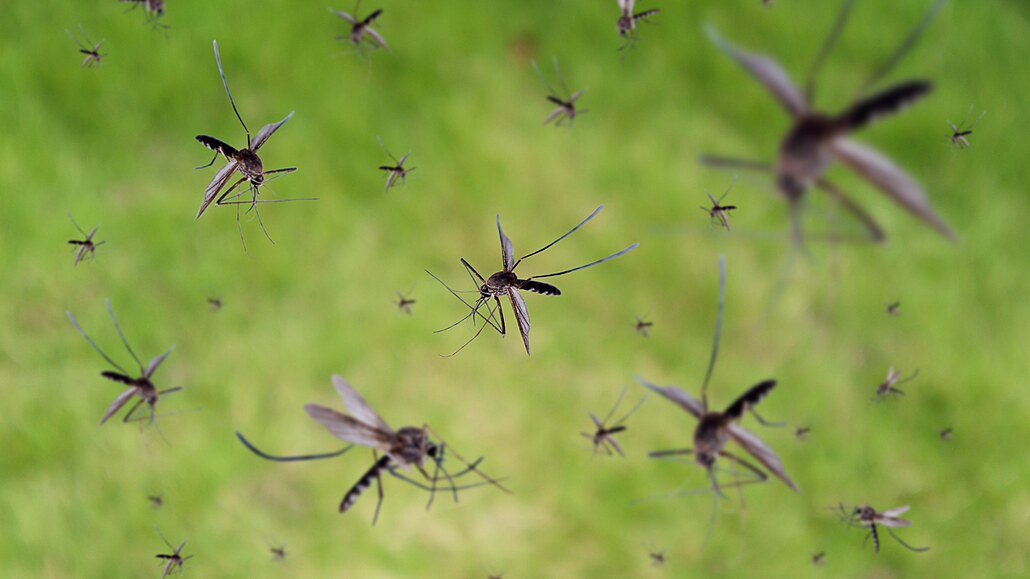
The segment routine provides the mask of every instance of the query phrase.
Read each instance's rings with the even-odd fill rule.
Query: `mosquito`
[[[665,549],[660,551],[655,551],[649,552],[649,556],[651,561],[651,567],[659,567],[664,566],[666,561],[665,556]]]
[[[646,321],[646,314],[643,319],[639,316],[636,316],[635,330],[643,336],[648,339],[650,330],[654,325],[654,322],[650,321]]]
[[[516,267],[524,260],[548,249],[581,228],[604,208],[602,204],[586,218],[568,232],[541,248],[515,260],[512,242],[502,231],[499,214],[496,219],[501,246],[503,270],[493,274],[487,279],[483,278],[467,260],[461,257],[461,262],[476,283],[481,284],[478,288],[479,297],[472,305],[433,274],[427,271],[456,297],[463,302],[470,311],[463,319],[437,332],[445,331],[470,318],[479,318],[485,323],[469,340],[451,355],[456,354],[478,337],[488,325],[504,337],[506,330],[500,297],[508,296],[527,354],[530,353],[529,335],[530,331],[530,318],[520,291],[527,291],[550,296],[561,295],[561,291],[553,285],[535,280],[543,278],[560,276],[594,266],[618,257],[638,247],[638,242],[616,253],[584,265],[554,273],[532,276],[522,279],[515,272]],[[489,316],[483,314],[480,309],[485,303]],[[489,305],[491,298],[496,305],[496,309]],[[494,316],[495,312],[499,314],[499,325]]]
[[[238,432],[237,437],[250,450],[263,458],[282,462],[319,459],[339,456],[352,448],[355,444],[373,449],[374,464],[345,494],[339,506],[340,514],[349,510],[374,481],[378,485],[379,497],[372,524],[376,523],[384,497],[381,477],[383,472],[431,493],[427,508],[431,507],[437,491],[451,491],[456,502],[458,491],[491,484],[506,492],[511,492],[477,468],[484,459],[480,458],[470,463],[466,462],[450,448],[451,454],[466,465],[465,469],[453,474],[449,473],[442,464],[447,449],[444,443],[436,443],[429,439],[429,427],[406,427],[394,432],[348,382],[336,374],[331,380],[351,415],[345,415],[335,410],[315,404],[305,404],[305,409],[311,418],[325,426],[332,434],[351,444],[340,451],[318,455],[277,457],[260,452]],[[410,472],[413,466],[430,482],[429,486],[398,472],[398,468]],[[476,473],[484,481],[463,485],[456,485],[454,480],[470,473]],[[426,456],[433,460],[434,472],[431,477],[424,467]],[[439,486],[441,473],[450,486]]]
[[[593,413],[588,413],[596,428],[593,434],[581,432],[582,436],[592,441],[594,455],[596,456],[599,450],[604,450],[608,456],[612,456],[614,451],[623,457],[625,456],[620,445],[613,436],[628,429],[624,424],[627,419],[634,414],[639,407],[645,402],[646,396],[642,398],[629,412],[612,425],[607,425],[625,397],[627,389],[624,387],[615,404],[603,420],[599,420]]]
[[[712,223],[717,222],[729,232],[731,231],[729,220],[729,212],[738,208],[734,205],[721,205],[721,203],[733,187],[737,180],[736,177],[725,192],[718,200],[706,191],[706,194],[711,202],[712,206],[708,207],[701,206],[700,209],[708,214]]]
[[[952,427],[948,427],[943,429],[939,432],[939,438],[943,441],[950,442],[952,439],[953,429]]]
[[[360,19],[357,15],[360,8],[360,0],[358,0],[354,10],[354,16],[342,11],[330,9],[330,11],[346,21],[350,24],[350,29],[349,34],[336,37],[336,40],[348,40],[356,46],[360,52],[362,40],[368,39],[371,44],[389,51],[389,48],[386,42],[379,32],[372,28],[372,24],[382,15],[383,9],[377,9],[370,13],[367,17]]]
[[[74,261],[75,266],[88,255],[91,260],[95,258],[95,249],[107,242],[105,241],[94,242],[93,238],[100,226],[94,227],[88,234],[84,231],[69,213],[69,218],[78,231],[83,235],[84,239],[78,240],[69,240],[68,243],[77,247],[75,254]]]
[[[882,66],[861,87],[850,105],[838,114],[826,114],[813,109],[814,80],[821,64],[834,46],[846,22],[854,0],[845,0],[835,25],[810,69],[803,92],[793,84],[778,62],[767,56],[742,51],[725,40],[712,27],[707,30],[708,36],[717,47],[736,61],[773,95],[792,117],[792,125],[781,142],[775,164],[708,155],[701,157],[701,162],[707,165],[774,173],[776,189],[789,203],[791,208],[792,236],[797,247],[802,243],[801,204],[805,191],[813,186],[822,190],[860,221],[867,230],[870,240],[881,243],[885,238],[885,233],[869,214],[822,175],[834,161],[840,161],[883,192],[905,209],[949,239],[955,238],[952,230],[934,211],[923,189],[882,153],[851,140],[849,136],[880,117],[895,113],[921,99],[932,90],[931,82],[921,80],[901,82],[872,95],[866,95],[867,89],[879,82],[912,47],[934,16],[947,0],[939,0],[928,10],[923,19]]]
[[[146,368],[129,344],[114,314],[109,300],[105,300],[108,312],[114,326],[123,344],[139,368],[139,376],[134,378],[131,374],[101,350],[82,328],[70,311],[65,312],[72,324],[91,346],[95,350],[118,372],[104,371],[100,375],[109,380],[129,386],[109,406],[99,423],[101,426],[134,397],[139,399],[124,416],[122,422],[127,423],[134,420],[133,416],[144,402],[149,406],[149,422],[153,424],[155,417],[155,408],[160,396],[180,391],[183,387],[175,387],[159,391],[150,379],[161,364],[174,349],[174,345],[164,353],[152,359]]]
[[[163,507],[163,494],[158,494],[156,495],[148,495],[148,500],[151,508],[157,509]]]
[[[188,541],[184,541],[177,547],[173,547],[156,525],[155,528],[168,548],[174,551],[169,554],[157,554],[156,558],[164,560],[164,567],[162,579],[168,577],[173,571],[178,570],[181,574],[184,563],[193,557],[192,555],[184,557],[180,554]]]
[[[886,313],[891,316],[896,316],[900,314],[900,309],[901,301],[896,301],[892,303],[886,305]]]
[[[394,187],[398,179],[406,186],[406,177],[409,173],[414,171],[417,167],[406,168],[403,166],[410,153],[405,153],[399,160],[394,157],[385,146],[381,138],[377,137],[381,148],[394,163],[392,166],[386,165],[379,166],[379,170],[385,171],[387,175],[384,191],[385,192]]]
[[[620,16],[616,23],[618,32],[621,37],[632,40],[636,35],[636,26],[639,21],[647,21],[647,19],[659,13],[661,9],[650,9],[634,13],[634,8],[635,0],[618,0],[618,4],[620,11]]]
[[[412,307],[416,302],[416,300],[408,297],[404,294],[397,292],[398,299],[395,303],[400,311],[405,313],[410,316],[412,315]]]
[[[555,126],[560,126],[567,121],[571,129],[577,114],[584,114],[590,111],[576,109],[576,101],[587,89],[581,89],[570,95],[565,83],[559,67],[557,57],[554,57],[552,62],[560,91],[550,84],[535,61],[531,62],[536,73],[548,90],[547,100],[557,106],[546,118],[542,124],[546,125],[555,120]]]
[[[915,370],[912,375],[900,380],[901,372],[896,370],[893,366],[889,368],[885,381],[880,384],[876,390],[876,398],[882,398],[890,394],[901,396],[905,394],[902,390],[896,387],[896,385],[905,383],[917,377],[919,370]]]
[[[825,551],[823,551],[812,555],[811,560],[813,566],[822,566],[825,562]]]
[[[122,3],[131,3],[133,5],[130,11],[141,5],[145,12],[146,21],[156,27],[160,27],[167,28],[167,25],[159,24],[159,19],[164,15],[165,9],[165,0],[118,0]]]
[[[970,125],[965,126],[973,111],[973,105],[970,105],[965,117],[957,126],[949,120],[947,122],[952,132],[950,139],[951,144],[961,149],[965,149],[972,148],[966,137],[972,135],[975,126],[986,113],[984,110]]]
[[[99,53],[100,48],[106,39],[102,39],[99,43],[93,43],[89,39],[81,25],[79,26],[82,36],[82,40],[73,35],[69,30],[65,30],[66,34],[78,47],[80,53],[86,55],[82,63],[80,68],[91,68],[95,65],[99,65],[101,59],[108,55]]]
[[[207,303],[208,303],[211,311],[219,311],[223,307],[223,303],[220,297],[207,298]]]
[[[278,547],[269,547],[269,549],[272,554],[273,560],[278,561],[283,561],[286,557],[286,546],[285,544]]]
[[[930,547],[923,547],[919,548],[911,546],[895,534],[891,528],[905,527],[912,526],[910,521],[898,517],[909,510],[910,506],[903,506],[888,510],[881,513],[868,505],[854,507],[849,514],[841,503],[838,508],[843,521],[853,526],[862,526],[869,527],[870,531],[869,535],[872,539],[874,547],[874,552],[878,553],[880,549],[878,526],[883,526],[896,541],[909,550],[916,552],[923,552],[928,551]]]
[[[797,426],[795,432],[795,436],[798,440],[807,441],[811,428],[809,427]]]
[[[212,166],[221,154],[228,163],[218,171],[205,190],[204,198],[195,219],[199,219],[213,201],[216,205],[235,205],[237,209],[237,224],[243,241],[242,227],[240,223],[240,205],[250,205],[248,211],[253,210],[266,237],[271,241],[270,237],[265,229],[257,207],[257,203],[273,203],[316,199],[308,198],[265,200],[257,200],[258,188],[268,181],[267,176],[274,175],[273,179],[279,176],[296,171],[295,167],[285,168],[266,171],[256,151],[283,125],[293,117],[293,110],[282,121],[264,126],[252,141],[250,132],[239,113],[229,89],[220,58],[217,41],[213,41],[214,52],[218,69],[231,105],[247,136],[247,147],[238,150],[218,139],[207,135],[196,135],[196,140],[206,147],[216,152],[209,163],[196,169],[202,169]],[[252,194],[250,200],[242,200],[243,189],[233,197],[227,197],[244,182],[248,183]],[[219,197],[219,194],[238,170],[242,176]]]

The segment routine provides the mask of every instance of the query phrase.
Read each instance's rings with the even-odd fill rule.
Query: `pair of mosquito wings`
[[[223,189],[239,167],[239,163],[235,160],[229,160],[229,162],[219,170],[206,188],[204,198],[195,219],[199,219],[206,209],[215,199],[219,193]],[[293,117],[295,111],[291,111],[287,117],[276,123],[265,125],[249,145],[252,151],[256,151],[266,142],[275,131]]]
[[[741,447],[793,490],[797,492],[798,488],[786,473],[781,461],[774,451],[755,435],[741,426],[732,422],[727,425],[727,429],[731,436]],[[644,386],[670,400],[700,420],[706,412],[701,402],[679,388],[672,386],[659,386],[640,380]]]
[[[529,337],[531,326],[530,317],[525,303],[521,295],[515,287],[509,287],[507,291],[521,336],[528,355],[530,348]],[[515,265],[513,245],[509,237],[503,231],[498,214],[497,219],[497,226],[502,249],[502,263],[505,271],[512,271]]]

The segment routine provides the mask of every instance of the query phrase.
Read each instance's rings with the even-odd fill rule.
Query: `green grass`
[[[701,24],[710,23],[742,47],[774,54],[797,79],[835,17],[835,2],[782,0],[769,11],[757,0],[640,2],[664,9],[631,53],[617,53],[615,2],[403,2],[383,0],[382,31],[394,50],[360,62],[333,38],[343,27],[319,2],[169,1],[167,40],[113,0],[9,2],[0,21],[0,281],[0,529],[0,564],[6,577],[133,577],[159,574],[157,523],[173,542],[189,538],[187,574],[202,577],[480,577],[503,569],[508,577],[758,576],[913,577],[1023,576],[1028,566],[1030,397],[1026,134],[1030,28],[1022,1],[951,2],[891,79],[924,76],[937,82],[932,97],[859,136],[889,154],[920,180],[962,241],[950,245],[841,168],[830,173],[889,230],[885,246],[818,246],[787,275],[786,208],[762,179],[746,177],[734,188],[734,235],[711,229],[697,206],[733,178],[693,162],[702,151],[770,159],[788,119],[758,86],[705,40]],[[580,433],[630,383],[629,402],[643,394],[633,375],[697,392],[707,362],[716,298],[716,255],[728,256],[727,320],[710,399],[721,407],[760,378],[777,377],[780,386],[761,405],[765,417],[813,427],[809,442],[798,442],[790,429],[760,431],[803,490],[796,495],[777,482],[748,489],[745,550],[735,504],[723,503],[707,548],[708,496],[636,503],[639,499],[706,483],[698,467],[647,460],[648,450],[688,445],[694,420],[664,400],[649,398],[622,437],[627,459],[595,460]],[[394,427],[427,422],[466,456],[487,455],[486,471],[507,478],[514,496],[484,489],[424,511],[424,494],[390,479],[380,524],[371,529],[372,495],[341,517],[335,505],[371,459],[365,450],[328,462],[269,464],[247,453],[232,436],[239,429],[269,452],[315,452],[339,445],[302,411],[307,401],[341,407],[328,378],[344,374]],[[518,253],[540,246],[602,203],[607,209],[583,231],[525,265],[525,274],[580,264],[639,240],[640,249],[603,267],[560,279],[562,298],[528,297],[535,354],[527,358],[516,336],[486,335],[455,358],[439,357],[460,345],[470,328],[433,335],[463,312],[423,269],[465,286],[460,256],[487,273],[500,264],[493,218],[499,212]],[[239,145],[243,138],[220,85],[210,49],[217,37],[231,87],[251,130],[297,112],[261,151],[268,168],[296,165],[300,170],[271,184],[278,197],[319,196],[319,202],[266,206],[263,217],[277,245],[266,243],[255,222],[244,222],[250,253],[243,254],[231,210],[214,207],[197,223],[192,219],[212,170],[192,171],[210,157],[192,137],[204,131]],[[109,296],[131,341],[145,358],[177,345],[157,376],[160,385],[184,385],[161,409],[200,409],[162,420],[169,447],[152,431],[96,422],[119,388],[97,376],[104,366],[64,318],[67,308],[116,360],[128,363],[103,309]],[[821,78],[820,104],[836,110],[902,37],[928,2],[862,1]],[[825,508],[838,502],[913,507],[905,539],[933,550],[915,555],[888,541],[878,556]],[[587,86],[584,115],[570,132],[539,125],[549,110],[529,62],[558,55],[571,87]],[[383,193],[377,134],[418,168],[405,188]],[[68,211],[106,240],[95,261],[72,268]],[[947,147],[945,119],[958,120],[971,102],[988,111],[964,153]],[[64,30],[82,23],[110,55],[98,69],[84,71]],[[890,365],[921,372],[902,398],[872,405],[868,399]],[[414,285],[415,316],[399,315],[390,299]],[[649,310],[656,325],[649,341],[633,333],[633,316]],[[818,228],[829,207],[814,194],[808,224]],[[668,549],[665,569],[650,569],[647,546]],[[268,544],[287,543],[288,561],[272,564]],[[813,570],[808,557],[825,549],[827,566]],[[164,508],[151,510],[146,495],[164,492]],[[883,305],[898,299],[902,315],[887,318]],[[207,310],[211,295],[224,298],[220,313]],[[952,443],[936,437],[946,425],[955,428]]]

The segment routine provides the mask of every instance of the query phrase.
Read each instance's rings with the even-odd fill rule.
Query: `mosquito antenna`
[[[891,56],[858,90],[858,94],[862,94],[869,88],[874,85],[885,76],[916,43],[924,31],[931,22],[937,13],[944,5],[949,0],[937,0],[928,10],[922,19]]]
[[[226,77],[223,70],[218,49],[217,40],[214,40],[213,43],[216,60],[221,78],[231,104],[234,111],[238,119],[245,130],[247,136],[248,150],[251,146],[251,138],[249,130],[243,120],[235,104],[227,83]]]
[[[587,264],[570,269],[555,273],[531,276],[527,280],[558,276],[563,275],[591,267],[616,258],[638,247],[640,243],[635,243],[630,246],[616,253]]]
[[[95,342],[89,337],[79,324],[73,315],[70,311],[66,311],[67,316],[73,325],[95,351],[97,351],[110,365],[124,374],[128,374],[128,371],[115,362],[99,348]]]
[[[726,267],[724,255],[720,255],[718,260],[719,270],[719,288],[717,310],[717,317],[711,353],[709,362],[703,384],[701,393],[702,401],[702,406],[706,412],[708,408],[707,399],[707,388],[714,370],[717,358],[723,320],[725,303]]]
[[[537,250],[518,259],[512,267],[511,270],[513,271],[521,261],[532,256],[540,253],[551,247],[570,235],[588,222],[598,213],[604,208],[603,204],[596,209],[586,218],[576,226],[566,233],[542,248]]]
[[[478,310],[478,306],[475,308],[459,295],[456,291],[452,289],[443,281],[428,270],[425,270],[427,273],[447,289],[452,295],[458,299],[467,307],[471,310],[476,311]],[[488,323],[492,321],[481,314],[478,314],[482,319]],[[500,328],[496,328],[500,333]],[[477,304],[481,301],[477,300]]]
[[[810,107],[814,98],[815,86],[815,82],[818,71],[824,61],[836,44],[845,26],[854,3],[854,0],[845,0],[841,7],[834,25],[831,31],[814,61],[809,69],[806,80],[805,87],[805,99]]]
[[[349,445],[340,450],[328,453],[293,456],[278,456],[270,455],[258,449],[253,445],[237,430],[236,436],[243,445],[253,453],[262,458],[272,461],[284,462],[314,460],[329,458],[339,456],[350,450],[355,445]]]
[[[911,546],[894,533],[890,527],[885,525],[884,527],[893,538],[903,546],[908,549],[915,552],[925,552],[931,549],[929,547],[925,547],[919,548]]]
[[[482,459],[476,461],[471,463],[463,458],[453,447],[448,445],[453,455],[461,462],[469,467],[467,472],[473,472],[486,482],[509,494],[513,494],[512,491],[501,485],[499,479],[494,479],[488,476],[477,468]],[[442,437],[441,437],[427,425],[426,428],[436,438],[440,440],[441,444],[447,444]]]
[[[88,237],[84,230],[77,223],[72,216],[70,212],[67,212],[68,217],[76,228],[84,237]]]
[[[163,541],[169,549],[175,550],[175,548],[168,542],[166,538],[161,531],[159,527],[155,524],[154,527]]]

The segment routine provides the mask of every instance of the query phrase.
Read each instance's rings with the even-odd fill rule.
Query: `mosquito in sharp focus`
[[[503,270],[495,273],[485,280],[463,257],[461,262],[476,283],[481,284],[478,288],[479,297],[474,304],[470,304],[433,274],[426,271],[443,285],[469,309],[470,313],[457,322],[440,331],[445,331],[471,317],[474,322],[478,318],[485,323],[467,342],[451,355],[455,354],[469,344],[489,325],[503,337],[506,331],[500,297],[508,296],[527,354],[530,353],[529,335],[530,331],[530,318],[520,291],[527,291],[552,296],[562,295],[558,287],[535,280],[543,278],[560,276],[594,266],[618,257],[638,247],[638,242],[616,253],[584,265],[554,273],[519,278],[514,269],[524,260],[548,249],[581,228],[603,209],[603,205],[597,208],[585,219],[569,231],[543,247],[515,260],[512,242],[502,231],[499,214],[496,219],[501,246]],[[485,304],[489,315],[485,315],[478,309]],[[494,317],[495,311],[500,317],[499,326]],[[487,303],[492,299],[496,305],[496,309]]]
[[[76,246],[74,261],[75,266],[87,256],[92,260],[95,256],[95,249],[107,241],[94,242],[93,238],[100,226],[94,227],[88,234],[84,231],[69,213],[69,218],[78,231],[83,235],[84,239],[78,240],[69,240],[68,244]]]
[[[270,175],[274,175],[273,179],[284,174],[296,171],[295,167],[270,170],[265,170],[257,151],[282,125],[293,117],[293,110],[282,121],[264,126],[252,141],[250,133],[239,112],[229,89],[220,59],[217,41],[213,41],[214,52],[218,69],[231,105],[247,136],[247,146],[242,149],[237,149],[219,139],[206,135],[196,135],[196,140],[216,153],[210,163],[197,168],[201,169],[212,166],[221,154],[228,163],[218,171],[205,190],[204,198],[196,216],[198,220],[212,202],[216,205],[235,205],[237,209],[237,224],[243,241],[242,227],[240,223],[240,205],[249,205],[248,212],[253,210],[265,235],[271,241],[261,219],[257,204],[262,203],[273,203],[304,200],[316,200],[309,198],[258,200],[258,188],[270,180],[265,178]],[[245,191],[241,188],[235,196],[227,197],[244,182],[248,182],[251,198],[247,200],[242,198]],[[222,190],[237,171],[243,176],[219,196]]]
[[[706,191],[706,194],[713,205],[710,207],[701,206],[700,209],[708,214],[712,223],[717,222],[729,232],[731,231],[729,220],[729,212],[738,208],[734,205],[721,205],[722,201],[728,194],[733,187],[737,180],[736,177],[725,192],[718,200]]]
[[[164,561],[164,567],[162,579],[168,577],[173,571],[178,570],[181,574],[184,563],[193,557],[192,555],[184,557],[180,554],[188,541],[184,541],[177,547],[173,547],[164,536],[160,529],[156,529],[164,542],[173,552],[169,554],[157,554],[156,557]]]
[[[379,170],[385,171],[387,174],[384,192],[389,191],[396,183],[398,179],[406,186],[406,175],[414,171],[416,167],[405,168],[404,164],[406,160],[410,155],[410,151],[404,154],[399,160],[391,154],[384,144],[381,138],[377,137],[381,148],[394,163],[392,166],[387,165],[379,166]]]
[[[885,381],[880,384],[876,390],[876,398],[882,398],[890,394],[900,396],[904,395],[904,391],[896,387],[896,385],[902,384],[915,378],[918,374],[918,369],[904,379],[900,379],[901,373],[892,366],[889,369]]]
[[[416,300],[411,298],[404,294],[397,292],[398,300],[395,304],[397,305],[399,311],[403,312],[410,316],[412,315],[412,307],[416,302]]]
[[[304,407],[310,417],[324,426],[335,436],[352,444],[342,450],[329,454],[290,457],[275,457],[259,451],[237,432],[239,440],[253,452],[266,459],[280,461],[294,461],[327,458],[343,454],[355,444],[372,448],[375,463],[353,486],[344,496],[338,509],[341,514],[350,509],[374,481],[378,485],[379,498],[373,518],[373,526],[377,520],[384,496],[381,477],[384,472],[430,493],[427,509],[432,506],[437,491],[451,491],[457,502],[457,491],[491,484],[506,492],[510,492],[497,481],[478,470],[482,457],[469,464],[443,443],[433,442],[429,436],[429,428],[404,427],[397,431],[392,430],[354,389],[348,382],[338,375],[333,375],[333,384],[351,415],[345,415],[335,410],[315,404],[308,404]],[[467,467],[454,474],[449,473],[442,464],[447,450]],[[476,473],[484,481],[463,485],[456,485],[454,480],[470,473]],[[413,466],[429,481],[429,486],[402,474],[397,469],[410,472]],[[426,456],[434,462],[434,471],[432,477],[424,468]],[[444,478],[448,485],[438,485]]]
[[[872,539],[874,547],[874,552],[878,553],[880,548],[878,526],[884,527],[892,537],[900,544],[911,551],[918,552],[928,551],[930,547],[913,547],[896,535],[892,528],[912,526],[910,521],[898,517],[909,510],[909,506],[902,506],[882,512],[878,512],[872,507],[868,505],[854,507],[849,513],[841,504],[838,508],[842,520],[852,526],[864,526],[870,529],[869,535]]]
[[[360,0],[358,0],[354,10],[353,16],[347,12],[331,9],[329,10],[350,24],[350,30],[348,34],[336,37],[336,40],[348,40],[356,46],[360,54],[362,45],[362,41],[367,39],[371,44],[389,51],[389,48],[385,40],[378,31],[372,28],[372,24],[382,15],[383,9],[377,9],[370,13],[367,17],[361,18],[357,16],[360,8]]]
[[[126,370],[115,362],[97,346],[81,327],[70,311],[65,312],[72,324],[91,346],[95,350],[118,372],[104,371],[100,375],[109,380],[129,386],[109,406],[100,422],[101,426],[134,397],[140,398],[124,416],[122,422],[126,423],[136,419],[132,418],[137,409],[145,402],[149,408],[149,422],[153,423],[155,416],[155,408],[160,396],[166,395],[182,390],[180,386],[158,391],[151,379],[161,364],[173,350],[174,346],[164,353],[152,359],[146,368],[129,344],[116,319],[109,300],[105,301],[113,324],[123,344],[139,367],[139,377],[134,377]]]
[[[81,65],[81,68],[90,68],[100,63],[101,59],[108,55],[99,53],[100,48],[106,39],[102,39],[99,43],[94,44],[89,39],[81,25],[79,26],[82,36],[82,41],[66,29],[66,33],[78,47],[78,51],[82,54],[86,55]]]
[[[620,36],[630,41],[636,38],[636,26],[639,21],[647,21],[647,19],[659,13],[661,9],[650,9],[634,13],[635,0],[618,0],[618,4],[620,11],[620,16],[616,23],[618,32]]]
[[[957,126],[949,120],[947,122],[952,132],[950,139],[950,143],[960,149],[967,149],[972,147],[966,137],[973,135],[973,128],[986,113],[984,110],[970,125],[965,126],[973,111],[973,105],[970,105],[969,109],[961,122]]]
[[[537,74],[548,90],[547,100],[557,106],[546,118],[542,124],[546,125],[556,120],[555,126],[560,126],[567,121],[571,129],[577,114],[584,114],[590,111],[577,109],[575,104],[578,98],[584,93],[586,89],[582,89],[570,94],[566,86],[558,64],[557,57],[554,57],[552,62],[560,91],[550,84],[534,60],[531,64]]]
[[[593,413],[588,413],[596,429],[593,434],[581,432],[582,436],[592,441],[594,455],[596,456],[599,450],[604,450],[608,456],[613,456],[613,451],[625,457],[620,444],[613,436],[626,430],[625,421],[643,404],[647,397],[643,397],[634,407],[614,424],[608,424],[624,398],[627,388],[624,387],[615,404],[603,420],[599,420]]]
[[[948,238],[954,238],[953,232],[935,212],[922,188],[887,157],[873,149],[850,140],[849,136],[880,117],[894,113],[919,100],[932,90],[931,82],[920,80],[902,82],[869,96],[866,91],[881,80],[917,41],[920,35],[946,0],[937,0],[917,26],[890,57],[861,87],[850,105],[838,114],[826,114],[812,109],[815,76],[821,64],[833,47],[845,24],[854,0],[845,0],[833,30],[809,70],[804,92],[794,85],[779,64],[767,56],[740,51],[710,27],[707,34],[716,46],[739,63],[773,95],[793,118],[791,128],[781,142],[775,164],[771,164],[718,156],[702,156],[701,162],[709,165],[774,173],[776,190],[791,204],[792,238],[797,246],[802,245],[801,204],[805,191],[814,185],[825,192],[864,225],[872,241],[883,241],[885,233],[868,213],[822,175],[834,161],[840,161],[890,197],[902,207]]]

